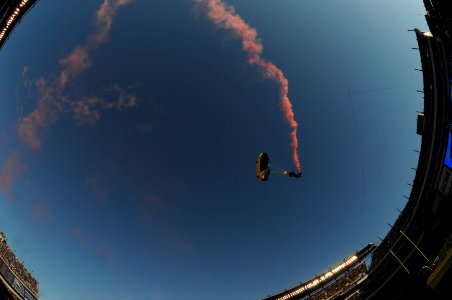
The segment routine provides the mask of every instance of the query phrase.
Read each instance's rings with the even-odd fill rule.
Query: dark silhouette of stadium
[[[377,245],[372,244],[366,245],[350,257],[308,280],[278,293],[263,298],[267,300],[307,299],[314,300],[336,299],[340,300],[369,299],[450,299],[452,294],[452,231],[452,153],[451,149],[452,137],[451,106],[452,62],[452,5],[449,0],[423,0],[427,13],[425,17],[429,28],[428,33],[417,29],[410,30],[417,39],[423,78],[424,111],[418,113],[416,132],[422,136],[418,164],[410,195],[405,206],[387,234]],[[4,233],[0,234],[0,299],[19,299],[36,300],[40,294],[38,282],[23,265],[8,246]],[[0,51],[21,18],[36,4],[37,0],[0,1]]]

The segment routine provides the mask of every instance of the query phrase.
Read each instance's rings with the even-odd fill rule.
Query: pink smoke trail
[[[297,129],[298,125],[294,118],[294,114],[291,102],[288,96],[288,81],[283,72],[271,62],[260,57],[264,47],[257,37],[257,33],[255,29],[251,27],[237,14],[232,6],[221,0],[194,0],[195,2],[204,6],[207,10],[208,18],[216,25],[222,28],[229,29],[241,38],[243,48],[248,55],[248,62],[258,66],[263,70],[265,77],[272,79],[280,84],[280,94],[281,102],[285,118],[291,128],[290,136],[292,141],[291,144],[293,161],[299,173],[301,170],[298,154],[298,148]]]
[[[64,89],[69,79],[74,78],[79,74],[88,68],[91,64],[91,52],[98,47],[107,41],[110,32],[114,17],[120,7],[129,4],[132,0],[104,0],[104,1],[95,14],[95,32],[90,35],[87,42],[82,45],[77,45],[69,55],[59,60],[59,62],[62,68],[59,78],[60,89]]]
[[[26,168],[22,162],[21,155],[17,152],[13,152],[7,157],[2,168],[0,170],[0,192],[5,194],[7,200],[13,201],[14,199],[12,194],[12,190],[14,185],[14,183],[17,178],[22,172],[26,170]]]
[[[107,41],[109,36],[114,17],[120,7],[128,4],[133,0],[103,0],[103,2],[95,13],[95,29],[88,37],[85,43],[76,45],[72,51],[66,56],[59,60],[60,70],[58,77],[54,79],[50,76],[41,78],[35,81],[35,85],[38,91],[39,97],[36,108],[28,114],[22,117],[22,114],[17,128],[19,136],[30,146],[34,149],[41,149],[43,142],[41,135],[41,130],[56,123],[60,113],[69,111],[74,113],[75,118],[79,124],[83,124],[87,123],[92,124],[99,119],[99,109],[117,109],[130,108],[137,105],[137,98],[132,94],[130,94],[119,88],[113,90],[119,93],[118,100],[112,104],[102,99],[93,97],[89,98],[84,98],[78,101],[68,98],[63,93],[68,83],[75,80],[78,76],[89,68],[92,63],[91,58],[92,52]],[[28,71],[28,66],[24,66],[23,71],[23,77]],[[29,83],[24,81],[27,87]]]

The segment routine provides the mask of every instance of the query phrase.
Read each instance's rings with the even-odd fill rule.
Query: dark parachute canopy
[[[267,181],[270,174],[269,163],[269,157],[267,153],[260,153],[258,157],[256,169],[256,173],[257,177],[260,181]]]
[[[291,177],[297,178],[301,177],[302,173],[289,172],[280,168],[271,165],[271,161],[268,154],[264,152],[260,153],[256,162],[256,175],[259,181],[267,181],[272,170],[281,175]]]

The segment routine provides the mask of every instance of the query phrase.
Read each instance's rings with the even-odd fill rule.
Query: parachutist
[[[293,172],[289,172],[288,175],[289,177],[293,177],[298,178],[302,176],[302,173],[301,172],[297,173]]]
[[[271,172],[271,170],[273,170],[278,174],[285,176],[291,177],[298,178],[302,176],[302,173],[300,172],[297,173],[292,171],[291,172],[285,171],[287,170],[280,169],[270,165],[271,160],[268,155],[268,154],[264,152],[265,153],[260,153],[256,162],[256,177],[261,181],[267,181]]]

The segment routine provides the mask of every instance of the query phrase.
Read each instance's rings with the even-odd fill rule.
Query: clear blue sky
[[[0,226],[17,255],[39,280],[42,300],[77,299],[258,299],[316,275],[386,234],[405,203],[414,176],[420,139],[416,134],[416,110],[422,110],[422,81],[419,54],[410,48],[418,46],[412,28],[427,29],[422,1],[359,0],[309,1],[290,0],[228,1],[248,24],[256,29],[264,47],[263,56],[281,69],[289,80],[289,94],[299,126],[300,156],[304,177],[298,180],[273,175],[267,183],[257,182],[254,163],[259,152],[265,151],[280,164],[292,170],[289,130],[280,108],[278,86],[247,62],[239,40],[226,30],[217,29],[191,0],[153,1],[136,0],[117,8],[107,39],[102,40],[94,19],[102,1],[40,1],[24,18],[0,52],[0,144],[0,173],[11,183],[3,182],[0,191]],[[65,65],[63,61],[78,45],[86,47],[90,64]],[[20,125],[33,118],[40,146],[20,134]],[[58,81],[65,70],[70,75],[64,86]],[[31,114],[37,111],[46,115],[42,123]],[[48,91],[52,98],[42,100]]]

